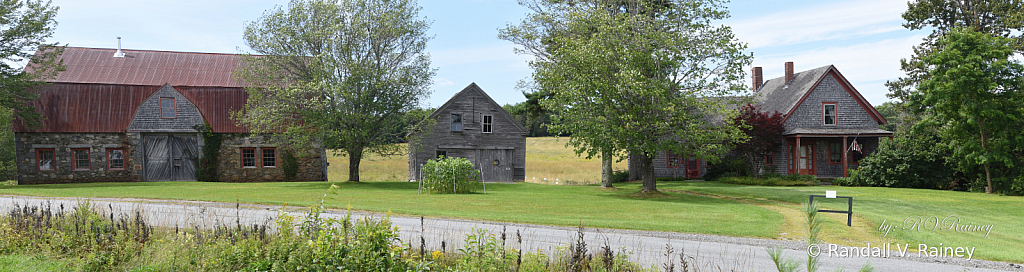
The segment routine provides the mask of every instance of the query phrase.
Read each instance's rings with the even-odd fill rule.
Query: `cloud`
[[[454,85],[454,82],[450,80],[447,78],[435,78],[434,81],[434,86],[445,86]]]
[[[730,20],[726,22],[733,30],[739,40],[748,43],[750,48],[759,48],[812,42],[839,39],[849,39],[896,31],[903,30],[901,14],[906,8],[905,2],[888,0],[872,0],[868,1],[848,1],[785,11],[741,20]]]

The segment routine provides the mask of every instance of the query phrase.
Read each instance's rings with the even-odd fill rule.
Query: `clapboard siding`
[[[418,180],[420,176],[420,167],[430,159],[434,159],[438,151],[445,151],[449,157],[462,157],[470,160],[489,177],[494,173],[501,173],[499,177],[489,181],[521,181],[525,179],[525,136],[527,131],[474,83],[455,95],[428,117],[436,121],[433,131],[417,143],[412,143],[409,158],[409,180]],[[506,162],[498,159],[498,166],[494,165],[494,157],[491,152],[483,150],[505,150],[506,154],[511,151],[511,162]],[[451,132],[451,117],[453,113],[462,115],[462,132]],[[484,116],[492,116],[491,133],[483,133]]]

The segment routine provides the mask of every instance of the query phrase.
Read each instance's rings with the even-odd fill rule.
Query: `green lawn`
[[[799,208],[809,194],[823,194],[826,189],[838,190],[840,195],[854,197],[854,228],[845,227],[845,215],[830,215],[824,231],[829,242],[865,247],[864,241],[880,242],[889,241],[912,245],[910,252],[915,252],[920,242],[932,246],[975,247],[974,258],[1016,262],[1024,262],[1024,252],[1019,250],[1024,240],[1024,198],[961,192],[908,189],[843,187],[771,187],[688,181],[684,182],[663,182],[658,185],[668,195],[648,198],[632,195],[640,189],[636,183],[618,184],[618,190],[605,190],[592,186],[562,186],[522,183],[512,184],[487,184],[487,194],[455,195],[417,195],[417,183],[392,182],[336,183],[341,187],[325,201],[330,207],[411,215],[567,226],[585,225],[591,227],[684,232],[746,237],[798,239],[803,224]],[[18,186],[0,185],[0,194],[73,197],[117,197],[198,200],[297,206],[307,206],[317,204],[331,183],[320,182],[272,183],[149,182],[145,183],[98,183]],[[888,224],[902,224],[907,217],[936,217],[941,219],[951,215],[960,216],[964,221],[960,224],[994,225],[988,238],[976,232],[931,231],[897,231],[884,238],[878,228],[883,220]],[[845,208],[845,204],[834,203],[826,206],[835,209]]]

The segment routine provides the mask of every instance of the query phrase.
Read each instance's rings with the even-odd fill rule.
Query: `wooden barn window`
[[[829,142],[829,164],[842,164],[842,154],[843,148],[841,142]]]
[[[484,115],[482,125],[483,125],[482,130],[483,133],[492,133],[492,125],[493,117],[490,115]]]
[[[89,170],[91,165],[89,153],[90,149],[72,149],[73,158],[72,162],[73,170]]]
[[[241,148],[241,152],[242,168],[256,168],[256,148]]]
[[[54,156],[55,158],[55,153],[54,149],[36,149],[37,166],[37,170],[42,171],[52,171],[56,170]]]
[[[107,149],[107,154],[108,170],[124,170],[124,149]]]
[[[270,147],[272,148],[263,148],[261,149],[262,159],[262,167],[269,167],[271,168],[276,167],[276,148]]]
[[[176,118],[176,103],[175,98],[160,98],[160,114],[161,118]]]
[[[836,103],[832,102],[827,102],[822,104],[823,110],[823,125],[836,125],[837,111],[836,107]]]
[[[670,152],[666,152],[666,168],[680,168],[682,165],[682,159],[680,155],[674,154]]]
[[[456,132],[460,132],[463,130],[462,123],[462,115],[460,114],[453,114],[455,113],[451,114],[451,131]]]

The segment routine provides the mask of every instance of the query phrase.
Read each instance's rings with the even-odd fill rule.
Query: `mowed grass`
[[[830,222],[823,231],[827,235],[831,233],[866,231],[878,238],[872,246],[880,242],[890,242],[910,245],[910,252],[916,252],[920,244],[925,244],[929,247],[958,247],[975,248],[974,258],[1013,262],[1019,263],[1024,261],[1024,207],[1024,198],[976,193],[918,189],[863,187],[815,186],[805,187],[773,187],[725,184],[714,182],[690,181],[662,184],[659,188],[666,190],[676,190],[735,197],[747,201],[764,201],[781,202],[793,206],[806,204],[810,194],[824,195],[826,190],[836,190],[839,196],[853,196],[853,210],[855,217],[852,228],[846,226],[846,214],[827,214]],[[823,209],[847,210],[846,199],[828,199],[816,198],[815,201],[823,204]],[[958,226],[993,225],[986,238],[986,231],[958,231],[949,229],[956,217],[960,219]],[[858,241],[828,240],[830,242],[864,247],[865,243]],[[887,236],[879,229],[883,222],[887,225],[897,225]],[[925,220],[920,228],[913,228],[913,222],[908,221],[904,230],[904,220]]]
[[[501,183],[487,184],[487,194],[454,195],[417,194],[417,182],[373,182],[351,183],[337,183],[340,188],[326,198],[325,205],[332,208],[342,208],[407,215],[565,226],[583,226],[590,227],[684,232],[749,237],[774,237],[783,220],[780,214],[764,208],[735,201],[671,192],[655,198],[633,196],[639,189],[639,184],[624,184],[618,189],[607,190],[592,186],[560,186],[524,183],[509,184]],[[146,182],[142,183],[102,183],[6,186],[0,186],[0,194],[11,194],[58,197],[108,197],[170,199],[252,203],[275,205],[308,206],[319,204],[320,200],[332,183],[322,182],[262,183],[165,182]]]
[[[526,182],[537,183],[554,184],[557,180],[562,184],[596,184],[600,182],[601,166],[601,157],[587,159],[577,156],[566,144],[569,138],[541,137],[526,138]],[[360,164],[360,181],[400,181],[408,179],[408,159],[407,155],[383,156],[375,154],[366,154]],[[348,157],[343,153],[329,152],[328,159],[330,166],[328,170],[328,176],[330,181],[343,181],[348,180]],[[613,169],[623,170],[627,168],[625,160],[613,163]],[[401,149],[405,150],[405,144],[401,144]]]

